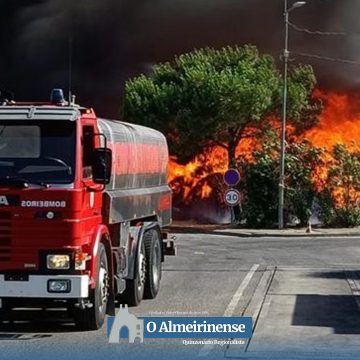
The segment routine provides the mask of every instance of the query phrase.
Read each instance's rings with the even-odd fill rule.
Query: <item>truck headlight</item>
[[[55,270],[59,270],[63,269],[65,270],[70,269],[70,256],[68,255],[47,255],[47,268],[50,269]]]

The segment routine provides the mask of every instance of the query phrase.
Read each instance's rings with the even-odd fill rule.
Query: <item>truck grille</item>
[[[11,212],[8,212],[0,211],[0,262],[6,262],[11,260],[11,237],[12,233],[11,224]]]

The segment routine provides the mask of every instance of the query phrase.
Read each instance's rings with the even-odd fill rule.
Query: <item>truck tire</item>
[[[0,310],[0,323],[4,321],[9,321],[11,317],[11,307],[9,303],[9,300],[5,299],[2,299],[2,306]]]
[[[162,255],[161,244],[158,231],[154,230],[150,230],[145,233],[144,239],[146,256],[146,279],[145,284],[144,299],[154,299],[157,295],[159,291],[160,286],[161,272],[162,271],[161,266],[162,265],[161,261]]]
[[[126,304],[130,306],[135,306],[139,305],[144,295],[145,284],[146,272],[146,257],[144,241],[142,241],[140,246],[141,246],[139,254],[137,258],[135,267],[134,272],[134,279],[126,279],[126,286],[125,291],[121,294],[117,296],[117,301],[121,304]]]
[[[105,247],[101,242],[99,248],[97,268],[97,273],[96,275],[97,279],[95,289],[90,291],[89,301],[94,305],[89,308],[82,309],[78,308],[74,308],[74,316],[76,325],[83,330],[96,330],[102,327],[104,323],[109,295],[109,287],[108,260]]]

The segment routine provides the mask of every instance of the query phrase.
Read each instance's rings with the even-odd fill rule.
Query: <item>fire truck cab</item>
[[[167,183],[168,148],[165,137],[153,129],[123,122],[98,118],[93,110],[65,102],[60,89],[53,91],[52,101],[48,103],[13,103],[0,105],[0,320],[7,318],[13,308],[40,307],[58,307],[68,309],[76,324],[85,330],[98,329],[103,325],[106,314],[113,315],[117,304],[137,305],[143,299],[155,298],[159,290],[161,275],[161,265],[166,255],[175,255],[174,241],[167,240],[162,228],[171,223],[171,191]]]

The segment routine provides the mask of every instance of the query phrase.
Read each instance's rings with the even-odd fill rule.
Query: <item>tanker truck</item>
[[[166,255],[175,255],[174,241],[168,238],[163,228],[171,223],[171,191],[167,183],[168,146],[164,135],[152,129],[123,122],[98,118],[93,109],[75,105],[73,101],[65,102],[61,89],[54,89],[49,103],[4,103],[0,108],[0,320],[6,320],[16,309],[33,308],[64,308],[79,327],[86,330],[100,329],[107,314],[114,315],[116,307],[121,304],[138,305],[142,299],[154,299],[159,291],[163,262]]]

